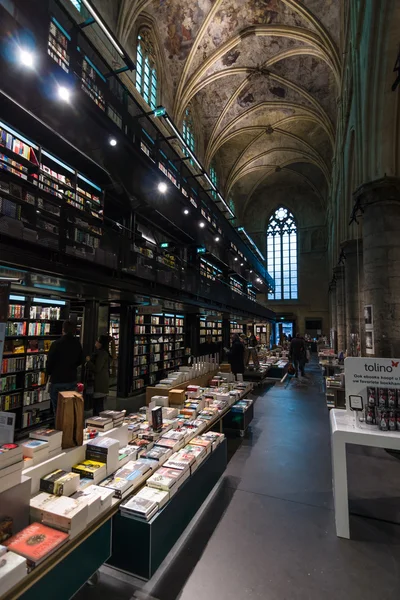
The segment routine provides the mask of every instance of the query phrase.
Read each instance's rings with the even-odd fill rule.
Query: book
[[[171,456],[172,452],[171,450],[162,446],[155,446],[151,449],[146,451],[141,454],[141,458],[153,460],[157,461],[161,465]]]
[[[107,470],[105,462],[99,462],[90,460],[86,460],[77,464],[72,467],[72,472],[77,473],[82,477],[92,479],[95,483],[99,481],[107,476]]]
[[[138,497],[147,499],[156,502],[160,511],[170,499],[170,495],[168,491],[155,488],[153,487],[145,486],[136,493],[134,497]],[[123,508],[123,506],[120,507]]]
[[[47,526],[40,523],[33,523],[25,528],[4,543],[12,551],[26,558],[29,566],[34,567],[38,565],[68,540],[69,536],[68,534]]]
[[[51,452],[57,449],[57,448],[61,448],[63,432],[55,429],[48,429],[43,428],[30,432],[29,437],[36,440],[47,441],[49,444],[49,451]]]
[[[184,455],[177,453],[172,455],[173,456],[164,463],[166,468],[177,469],[183,472],[190,471],[190,468],[196,461],[194,457],[189,455]]]
[[[162,437],[156,442],[156,446],[161,447],[167,448],[174,452],[181,448],[184,442],[183,438],[180,440],[172,439],[164,437]]]
[[[134,488],[138,487],[147,477],[147,474],[151,472],[151,466],[144,461],[137,460],[135,461],[129,461],[125,466],[120,469],[115,473],[115,477],[124,479],[128,481],[132,484]]]
[[[179,479],[182,477],[181,471],[164,467],[161,467],[153,474],[147,479],[146,486],[153,487],[168,491],[178,484]]]
[[[88,522],[88,516],[89,512],[87,499],[81,498],[76,499],[63,496],[53,496],[53,499],[46,502],[42,510],[42,522],[46,525],[60,529],[71,534],[72,538],[79,533],[85,528]]]
[[[68,496],[76,492],[80,479],[79,474],[65,471],[61,469],[57,469],[40,479],[40,490],[52,494],[59,496],[63,495]]]
[[[55,499],[55,496],[46,492],[40,492],[34,496],[30,500],[30,520],[35,521],[42,522],[42,512],[46,507],[48,503]]]
[[[47,454],[49,450],[49,444],[47,441],[39,440],[29,440],[21,444],[22,448],[23,455],[29,458],[33,458],[35,453],[39,451],[44,452],[47,448]]]
[[[128,514],[142,518],[145,520],[149,520],[158,512],[159,508],[157,502],[146,498],[135,495],[125,502],[120,508],[122,513]]]
[[[2,554],[0,561],[0,595],[1,597],[19,582],[27,573],[27,563],[25,558],[14,552],[10,551]]]
[[[21,479],[22,471],[25,465],[23,460],[19,460],[21,461],[12,464],[6,467],[0,469],[0,494],[5,491],[21,483]]]
[[[105,431],[109,430],[113,428],[113,423],[112,419],[96,416],[90,418],[86,420],[86,426],[87,426],[98,429],[98,430]]]
[[[99,484],[99,487],[104,487],[112,489],[114,492],[114,498],[121,499],[129,493],[133,489],[133,485],[132,481],[127,480],[120,477],[115,476],[111,476],[106,479]]]
[[[93,520],[100,514],[101,510],[101,494],[96,490],[99,486],[90,486],[83,490],[77,492],[71,497],[76,500],[85,500],[88,506],[88,510],[87,523],[89,523]]]
[[[198,445],[202,447],[206,450],[207,454],[211,452],[212,444],[212,442],[208,439],[198,436],[200,437],[196,437],[191,440],[191,445]]]
[[[16,463],[22,461],[23,455],[23,451],[21,445],[13,443],[7,443],[0,445],[0,470],[11,465]],[[1,476],[1,470],[0,472],[0,478]]]

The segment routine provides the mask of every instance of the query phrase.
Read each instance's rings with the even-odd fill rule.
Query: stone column
[[[337,347],[338,353],[346,351],[346,316],[345,289],[344,266],[339,266],[334,268],[334,273],[336,281],[336,296],[337,318]]]
[[[368,355],[379,357],[400,357],[400,179],[392,177],[386,177],[364,185],[358,189],[355,195],[357,202],[362,210],[363,232],[364,299],[364,305],[372,305],[373,317],[374,351]]]
[[[337,350],[337,312],[336,289],[336,281],[337,280],[333,279],[330,285],[329,295],[330,305],[330,329],[333,330],[333,337],[331,338],[332,346],[335,351]],[[332,334],[330,330],[329,335]]]
[[[348,356],[357,356],[361,355],[361,339],[364,323],[363,281],[363,265],[362,240],[352,239],[341,244],[346,259],[345,266],[345,292],[346,314],[346,343]]]

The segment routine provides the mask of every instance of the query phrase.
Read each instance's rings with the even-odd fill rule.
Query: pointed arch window
[[[157,80],[156,63],[154,47],[150,37],[150,33],[146,30],[142,30],[138,35],[137,44],[136,69],[136,88],[153,111],[157,106]]]
[[[292,300],[298,298],[298,276],[297,227],[293,214],[287,209],[283,207],[279,207],[270,218],[267,230],[267,269],[269,273],[275,281],[275,292],[269,294],[269,299],[274,300]]]
[[[218,190],[218,179],[217,174],[215,169],[211,164],[209,171],[209,175],[212,182]],[[213,190],[211,193],[211,194],[214,199],[216,199],[217,195],[215,191]]]
[[[187,145],[194,154],[195,152],[195,138],[193,132],[193,121],[191,112],[190,108],[186,108],[185,115],[182,126],[182,135]],[[193,164],[192,160],[189,161]],[[187,154],[186,152],[183,153]]]

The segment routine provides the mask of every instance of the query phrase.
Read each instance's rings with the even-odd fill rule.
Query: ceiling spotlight
[[[33,53],[28,50],[21,48],[19,51],[19,59],[21,64],[31,69],[34,65],[34,58]]]
[[[238,258],[236,257],[235,256],[234,261],[238,261]]]
[[[160,182],[158,185],[158,191],[161,193],[166,193],[167,189],[167,184],[163,182]]]
[[[215,242],[219,242],[220,240],[221,239],[217,236],[216,238],[215,236]]]
[[[240,263],[240,266],[243,267],[244,265],[244,263]]]
[[[69,102],[71,94],[69,89],[64,86],[59,86],[58,89],[58,95],[60,99],[66,102]]]
[[[204,222],[200,222],[199,225],[200,228],[204,228],[205,227],[205,223]]]
[[[250,271],[249,271],[251,275],[253,272],[251,269]]]
[[[259,283],[261,283],[261,279],[259,278],[258,278],[255,280]]]
[[[109,144],[114,147],[117,145],[117,140],[114,138],[110,138],[109,140]]]
[[[187,209],[184,209],[183,213],[186,215],[190,214],[189,213],[189,209],[185,208]]]

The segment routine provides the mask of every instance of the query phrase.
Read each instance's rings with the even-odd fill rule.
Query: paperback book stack
[[[86,460],[77,464],[72,467],[72,472],[79,474],[80,477],[83,478],[91,479],[94,484],[96,484],[103,480],[107,475],[107,466],[105,462],[96,461],[90,460]]]
[[[22,579],[27,573],[27,563],[25,558],[14,552],[8,550],[6,546],[0,546],[0,596],[2,596]]]
[[[109,476],[119,468],[119,442],[117,440],[103,436],[101,436],[89,441],[86,447],[86,459],[89,460],[106,464],[106,475]]]
[[[76,492],[78,488],[80,479],[79,474],[72,472],[68,472],[61,469],[56,469],[40,479],[40,490],[57,496],[69,496]]]
[[[80,500],[86,500],[88,507],[88,524],[106,510],[111,507],[112,498],[114,494],[113,490],[95,485],[91,485],[83,490],[77,492],[73,495],[73,499]]]
[[[0,493],[7,490],[21,482],[21,473],[24,465],[22,446],[12,443],[0,445]]]
[[[45,525],[49,526],[68,533],[71,539],[83,531],[87,525],[89,512],[87,498],[71,498],[64,496],[59,497],[43,492],[30,500],[30,512],[32,520],[39,521]]]
[[[168,491],[171,497],[175,493],[183,482],[190,474],[189,468],[185,471],[169,468],[162,466],[154,474],[150,476],[146,483],[147,486]]]
[[[136,460],[138,455],[138,450],[135,446],[129,445],[122,447],[118,452],[118,468],[120,468],[125,465],[128,461]]]
[[[44,429],[39,429],[32,432],[28,435],[31,439],[44,441],[49,443],[49,458],[56,456],[62,452],[62,440],[63,432],[53,429],[46,429],[42,428]]]
[[[95,416],[86,420],[86,427],[95,429],[100,432],[104,432],[109,430],[113,428],[113,422],[112,418],[106,417]]]
[[[24,458],[26,461],[25,468],[35,465],[39,464],[49,458],[49,442],[40,440],[33,439],[22,443],[21,445]]]
[[[100,417],[110,419],[112,419],[113,424],[113,428],[121,426],[123,424],[126,412],[126,411],[105,410],[100,413]]]
[[[67,541],[69,537],[67,533],[59,531],[51,527],[38,523],[33,523],[5,542],[9,550],[18,554],[26,559],[29,568],[33,568],[37,566]]]
[[[121,499],[123,498],[141,485],[145,481],[152,469],[151,468],[150,461],[138,461],[130,461],[123,467],[116,472],[113,476],[109,477],[100,484],[101,487],[106,487],[114,490],[114,497]]]
[[[166,491],[145,486],[133,496],[124,502],[120,507],[121,513],[126,516],[133,516],[148,521],[169,501],[169,493]]]

